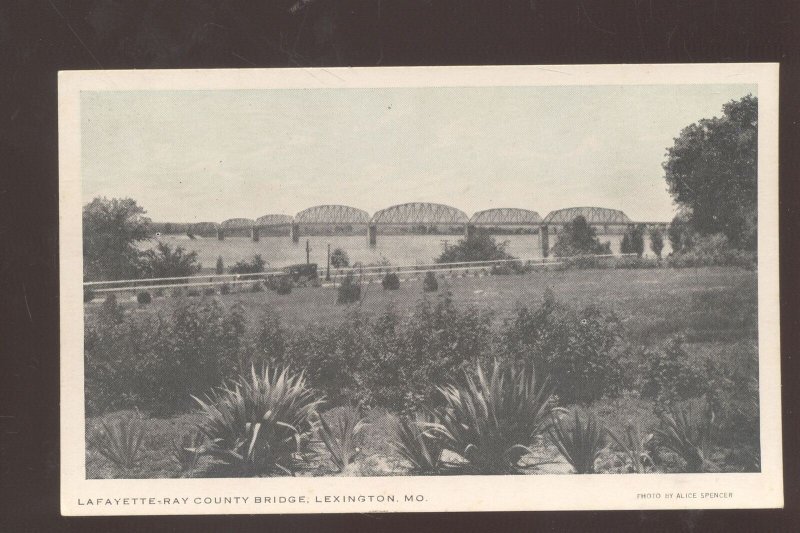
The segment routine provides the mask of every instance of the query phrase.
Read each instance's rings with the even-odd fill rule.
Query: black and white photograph
[[[778,506],[782,503],[777,268],[777,67],[773,65],[716,65],[324,69],[60,73],[62,349],[62,512],[69,514],[308,512],[664,508]],[[119,497],[152,501],[120,504]]]

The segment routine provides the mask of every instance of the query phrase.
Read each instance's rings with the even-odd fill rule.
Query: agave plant
[[[332,460],[340,472],[345,472],[361,451],[357,444],[357,440],[362,428],[366,425],[365,416],[360,406],[351,405],[343,408],[331,416],[332,422],[328,422],[319,415],[317,423],[317,433],[329,452]]]
[[[102,455],[118,467],[128,471],[139,465],[143,457],[141,446],[145,435],[144,425],[141,418],[138,414],[134,416],[130,416],[122,418],[117,418],[110,422],[101,421],[99,429],[94,431],[90,437],[90,444]]]
[[[577,474],[591,474],[595,472],[595,461],[602,450],[605,446],[604,429],[593,413],[587,412],[583,414],[576,407],[573,411],[573,417],[563,416],[565,412],[553,413],[552,418],[553,422],[548,430],[549,436],[566,460],[570,463]],[[573,418],[568,426],[564,421]]]
[[[199,459],[203,452],[202,446],[204,439],[202,434],[198,432],[182,435],[180,439],[173,441],[172,450],[172,458],[179,466],[182,473],[188,475],[193,474],[197,467]]]
[[[411,464],[411,472],[419,474],[440,474],[442,447],[440,439],[434,433],[433,427],[436,423],[435,417],[432,413],[419,412],[410,417],[395,418],[390,443],[397,453]]]
[[[535,436],[541,434],[549,423],[549,416],[552,409],[551,389],[546,383],[540,384],[532,367],[520,370],[512,366],[502,366],[495,360],[490,376],[486,376],[480,365],[476,365],[476,379],[466,375],[464,385],[449,385],[437,388],[447,404],[441,412],[439,422],[431,426],[434,433],[441,437],[443,446],[467,460],[466,470],[482,474],[500,474],[517,472],[519,460],[531,451],[528,446]]]
[[[221,462],[217,469],[224,473],[242,476],[281,474],[294,475],[295,468],[310,435],[310,418],[322,400],[307,384],[303,374],[291,374],[288,369],[270,371],[267,367],[258,373],[253,366],[249,377],[241,376],[228,385],[211,392],[204,400],[193,396],[205,417],[199,428],[209,441],[204,447],[204,452]]]
[[[709,439],[714,420],[714,412],[708,404],[701,406],[690,402],[683,405],[674,405],[659,414],[661,425],[655,432],[655,443],[679,455],[686,463],[687,472],[694,473],[703,472],[710,466],[707,462]]]
[[[653,438],[653,434],[642,435],[638,427],[628,423],[625,430],[624,436],[620,436],[608,428],[607,431],[612,440],[621,448],[629,460],[628,467],[629,472],[636,473],[645,473],[651,470],[653,466],[653,462],[647,447],[649,443]]]

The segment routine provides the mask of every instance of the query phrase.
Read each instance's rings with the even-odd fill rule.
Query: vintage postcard
[[[122,71],[61,72],[59,78],[60,187],[62,514],[69,515],[748,508],[783,506],[778,299],[778,68],[776,64],[637,65]]]

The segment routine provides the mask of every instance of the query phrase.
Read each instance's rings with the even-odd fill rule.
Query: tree
[[[668,228],[668,236],[673,252],[678,253],[685,251],[691,248],[694,240],[686,213],[680,213],[674,217]]]
[[[644,227],[641,225],[637,225],[631,229],[630,234],[631,234],[630,241],[631,251],[637,254],[638,257],[642,257],[644,250]]]
[[[252,261],[240,261],[234,264],[229,270],[231,274],[247,274],[263,272],[266,263],[259,253],[253,256]]]
[[[218,258],[216,264],[215,272],[219,275],[224,274],[224,265],[223,260],[221,256],[218,256]]]
[[[757,201],[757,179],[758,101],[756,96],[748,95],[739,100],[729,102],[723,106],[723,116],[709,119],[703,119],[684,128],[667,151],[667,158],[663,165],[669,190],[674,200],[686,212],[690,228],[701,235],[724,233],[733,246],[752,250],[756,249]]]
[[[105,280],[128,279],[135,277],[138,270],[140,253],[136,246],[137,242],[148,239],[150,231],[150,219],[144,216],[146,211],[131,198],[115,199],[109,200],[103,197],[97,197],[83,207],[83,240],[84,278],[91,280]]]
[[[630,232],[626,231],[622,238],[621,245],[621,254],[628,254],[633,253],[631,245]]]
[[[470,235],[465,239],[459,240],[458,244],[448,247],[435,261],[438,263],[444,263],[514,259],[514,257],[505,252],[505,243],[498,243],[485,231],[479,230]]]
[[[141,254],[140,265],[140,272],[143,278],[158,278],[190,276],[200,271],[201,266],[197,261],[197,252],[186,252],[182,247],[178,246],[173,249],[166,243],[161,242],[153,249],[147,250]]]
[[[559,236],[557,241],[552,251],[554,256],[561,257],[567,257],[579,255],[594,254],[603,254],[610,253],[610,243],[600,243],[595,231],[583,216],[578,216],[571,222],[565,225],[564,230]]]
[[[349,266],[349,258],[347,254],[344,250],[340,248],[335,248],[331,254],[330,259],[331,265],[335,268],[343,268]]]
[[[664,246],[664,241],[662,233],[660,229],[656,228],[652,228],[649,235],[650,239],[650,247],[657,257],[661,258],[662,251]]]

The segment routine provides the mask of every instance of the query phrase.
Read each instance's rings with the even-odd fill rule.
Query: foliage
[[[668,343],[664,350],[651,350],[645,353],[645,367],[642,374],[643,380],[641,391],[642,397],[654,399],[660,404],[672,404],[678,401],[699,396],[705,392],[706,377],[702,369],[692,365],[687,354],[682,345],[683,341],[680,337],[674,337]]]
[[[139,263],[139,251],[134,244],[149,238],[150,219],[144,216],[145,210],[130,198],[109,200],[105,198],[97,197],[83,207],[82,223],[83,231],[84,277],[89,280],[106,280],[131,279],[137,275]]]
[[[638,257],[642,257],[644,250],[645,246],[644,239],[644,232],[645,228],[641,225],[636,225],[628,232],[630,235],[630,253],[635,253]]]
[[[344,250],[340,248],[336,248],[331,252],[330,259],[330,264],[335,268],[344,268],[349,266],[349,259],[348,255]]]
[[[219,461],[216,470],[223,474],[248,476],[286,474],[294,475],[297,459],[309,437],[311,431],[310,418],[322,400],[307,384],[303,373],[295,374],[285,368],[271,371],[266,367],[260,372],[251,367],[250,377],[241,375],[226,386],[219,387],[207,395],[205,400],[194,397],[204,417],[200,428],[208,441],[202,452]]]
[[[95,430],[90,436],[90,443],[100,454],[120,468],[127,470],[137,467],[143,458],[142,445],[145,435],[145,430],[141,417],[137,415],[121,418],[117,418],[110,422],[100,421],[100,428]]]
[[[426,274],[423,280],[423,292],[434,292],[438,291],[438,282],[435,277],[434,273],[429,271]]]
[[[710,466],[707,460],[709,451],[710,437],[714,422],[714,412],[707,403],[691,402],[686,402],[682,404],[676,404],[661,412],[659,416],[661,422],[660,427],[655,430],[654,439],[655,444],[679,455],[686,462],[686,471],[690,473],[697,473],[707,471]]]
[[[650,247],[654,254],[659,258],[661,258],[662,253],[664,246],[664,242],[663,235],[660,229],[656,228],[652,228],[649,234],[650,240]]]
[[[501,336],[501,342],[505,351],[512,359],[532,364],[552,378],[558,395],[566,403],[589,403],[607,394],[617,394],[622,384],[620,358],[625,354],[621,342],[621,327],[615,315],[603,313],[592,305],[578,311],[556,301],[552,293],[548,291],[542,304],[535,310],[524,306],[519,309],[515,318],[507,322]]]
[[[669,191],[676,203],[685,210],[691,229],[701,235],[723,233],[735,248],[756,250],[757,201],[758,99],[750,94],[739,100],[725,103],[722,117],[705,118],[684,128],[676,139],[673,146],[667,149],[667,158],[663,165]]]
[[[589,411],[582,413],[576,407],[573,411],[573,417],[565,416],[559,416],[562,412],[553,412],[552,417],[553,422],[548,429],[549,437],[559,450],[562,455],[572,466],[577,474],[595,474],[595,461],[605,446],[605,429],[594,414]],[[571,419],[568,426],[565,422],[567,418]]]
[[[199,272],[201,267],[197,260],[197,253],[193,251],[187,253],[182,247],[178,246],[173,250],[167,243],[160,242],[154,249],[150,249],[141,253],[139,268],[140,276],[144,278],[158,278],[190,276]]]
[[[348,467],[355,461],[361,450],[357,442],[362,428],[367,424],[365,416],[360,406],[349,405],[327,414],[333,420],[329,423],[323,416],[318,417],[317,426],[317,434],[324,444],[339,472],[343,473],[347,471]]]
[[[254,281],[250,288],[250,292],[253,293],[262,292],[264,291],[264,287],[261,281]]]
[[[276,280],[275,290],[277,294],[282,295],[286,295],[291,293],[293,286],[293,284],[290,276],[279,276]]]
[[[434,261],[437,263],[446,263],[499,260],[508,259],[515,259],[505,251],[506,243],[497,243],[494,238],[486,232],[481,230],[477,230],[465,239],[459,240],[457,244],[449,247]]]
[[[149,292],[145,291],[140,291],[142,292],[137,293],[136,299],[139,304],[145,304],[143,305],[149,304],[152,302],[152,298]]]
[[[222,295],[226,295],[230,293],[231,291],[231,286],[227,283],[223,283],[220,287],[220,294]]]
[[[204,438],[201,432],[194,432],[194,433],[182,435],[179,440],[174,440],[172,444],[171,456],[179,467],[182,474],[191,476],[196,470],[203,450]]]
[[[390,272],[383,277],[382,281],[382,285],[385,290],[398,290],[400,287],[400,280],[396,273]]]
[[[361,288],[360,283],[356,281],[352,272],[348,272],[343,279],[337,290],[337,304],[349,304],[360,300],[361,296]]]
[[[437,422],[435,415],[425,411],[419,411],[411,416],[394,417],[390,443],[394,450],[411,465],[411,472],[415,474],[439,474],[442,467],[441,462],[442,446],[440,437],[435,434],[433,427]]]
[[[232,274],[250,274],[263,272],[266,264],[265,260],[261,256],[260,254],[255,254],[250,261],[244,261],[246,260],[239,261],[229,268],[229,272]]]
[[[218,257],[215,268],[215,274],[220,275],[224,274],[224,264],[222,256],[218,256]]]
[[[722,234],[712,234],[703,236],[691,236],[691,245],[684,244],[681,251],[672,253],[668,258],[668,265],[674,267],[726,266],[739,266],[750,269],[755,268],[757,261],[755,253],[736,249],[731,246],[726,236]]]
[[[558,235],[558,239],[552,250],[552,254],[557,257],[567,257],[590,254],[591,255],[606,254],[610,254],[610,243],[601,244],[596,235],[595,229],[591,227],[583,216],[578,216],[565,226],[562,232]]]
[[[640,429],[636,426],[632,424],[628,424],[622,437],[609,429],[607,431],[612,440],[620,447],[627,457],[626,468],[629,473],[646,473],[652,471],[653,467],[653,462],[648,447],[653,438],[652,433],[643,436]]]
[[[444,447],[468,461],[462,468],[471,473],[486,474],[504,474],[516,472],[521,458],[531,452],[528,446],[536,436],[546,430],[552,408],[550,388],[546,382],[539,382],[532,367],[521,369],[495,361],[488,378],[479,364],[475,366],[476,378],[466,374],[462,385],[451,384],[438,388],[445,401],[445,407],[440,410],[439,422],[432,425],[433,430],[442,437]]]
[[[90,288],[84,288],[83,299],[83,303],[88,303],[92,301],[95,297],[95,291]]]

